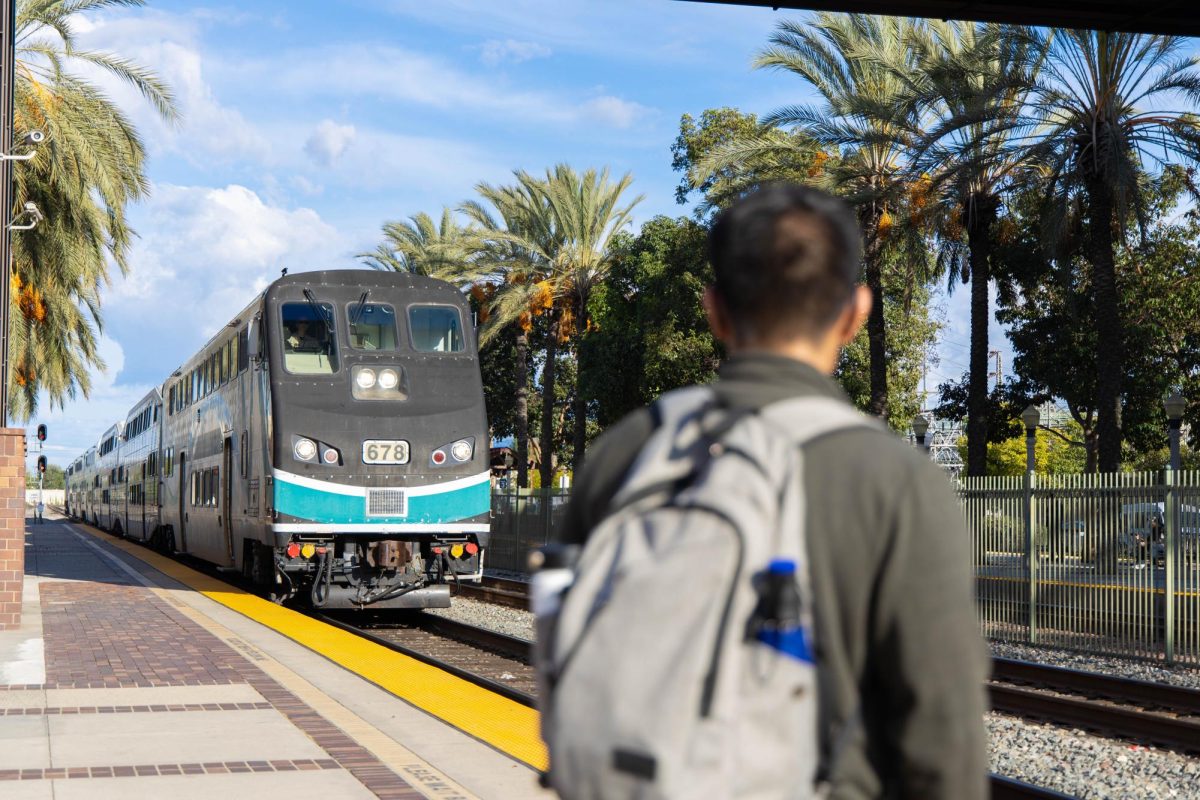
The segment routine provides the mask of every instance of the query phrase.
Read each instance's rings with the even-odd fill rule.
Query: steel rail
[[[1150,712],[1106,702],[1049,694],[1043,691],[1005,685],[991,684],[989,690],[993,709],[1000,712],[1041,719],[1054,723],[1074,726],[1123,738],[1149,742],[1174,750],[1193,753],[1200,752],[1200,721]]]
[[[447,672],[473,684],[525,706],[535,708],[535,700],[533,696],[453,665],[448,664],[434,657],[376,635],[368,631],[321,613],[313,612],[312,616],[316,619],[384,647]]]
[[[527,584],[520,581],[499,578],[485,577],[482,584],[475,584],[460,582],[450,583],[452,595],[464,597],[507,607],[528,610],[529,606]]]
[[[993,658],[993,679],[1012,683],[1031,684],[1063,692],[1118,700],[1148,708],[1162,708],[1178,714],[1200,715],[1200,691],[1183,687],[1005,658]]]

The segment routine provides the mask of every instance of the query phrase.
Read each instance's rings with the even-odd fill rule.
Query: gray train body
[[[490,491],[487,424],[471,312],[461,293],[447,283],[409,274],[358,270],[304,273],[279,278],[195,354],[68,467],[68,511],[76,517],[168,551],[187,553],[224,568],[239,570],[277,600],[297,596],[323,607],[421,607],[450,605],[447,580],[479,580],[489,527]]]

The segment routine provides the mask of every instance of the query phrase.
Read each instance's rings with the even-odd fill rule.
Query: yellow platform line
[[[1084,583],[1052,579],[1038,579],[1036,583],[1040,586],[1050,586],[1069,587],[1085,589],[1100,589],[1112,591],[1123,591],[1161,595],[1165,595],[1165,588],[1150,587],[1105,583]],[[1029,582],[1027,578],[1004,576],[996,576],[976,575],[975,580],[1016,583],[1025,585]],[[1176,590],[1174,594],[1178,598],[1193,598],[1200,597],[1200,592],[1196,592],[1184,590]]]
[[[416,707],[536,769],[545,770],[548,756],[540,736],[538,715],[536,711],[427,664],[244,591],[185,566],[161,554],[124,540],[113,538],[88,525],[73,523],[75,527],[147,564],[201,594],[293,640]]]

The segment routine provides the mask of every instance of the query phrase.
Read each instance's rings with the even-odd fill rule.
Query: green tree
[[[605,427],[668,390],[687,385],[710,382],[715,376],[722,350],[709,330],[701,302],[702,293],[712,279],[706,251],[706,229],[692,220],[659,216],[646,222],[637,236],[624,236],[615,248],[614,262],[608,277],[592,300],[593,329],[581,341],[581,353],[586,355],[581,368],[580,391],[595,402],[597,423]]]
[[[1058,242],[1073,235],[1070,209],[1081,202],[1086,223],[1084,243],[1091,271],[1089,291],[1094,305],[1095,348],[1094,352],[1099,467],[1106,472],[1119,469],[1122,453],[1122,397],[1126,374],[1126,341],[1117,271],[1117,252],[1130,220],[1144,221],[1139,185],[1143,171],[1175,159],[1191,165],[1200,160],[1200,126],[1193,111],[1200,100],[1200,73],[1193,58],[1182,54],[1191,44],[1181,37],[1075,30],[1032,32],[1047,55],[1030,106],[1035,116],[1030,121],[1030,157],[1043,164],[1048,176],[1046,194],[1052,200],[1049,235]]]
[[[53,464],[48,464],[44,478],[43,489],[65,489],[65,472],[63,468]],[[34,489],[38,488],[39,480],[39,473],[34,469],[30,469],[26,475],[26,489]]]
[[[102,324],[100,290],[108,281],[110,259],[124,275],[133,234],[126,220],[127,204],[145,197],[150,187],[144,174],[145,148],[131,121],[99,88],[73,71],[82,68],[99,68],[136,87],[165,120],[178,118],[171,92],[153,73],[115,54],[84,50],[77,46],[75,29],[79,16],[117,6],[142,6],[142,0],[19,0],[16,20],[17,64],[14,91],[14,126],[17,137],[36,129],[47,135],[33,159],[14,168],[15,208],[32,200],[45,215],[36,228],[13,235],[12,298],[10,337],[10,413],[14,419],[28,419],[35,411],[42,392],[53,406],[90,390],[89,367],[104,367],[96,349],[96,332]]]

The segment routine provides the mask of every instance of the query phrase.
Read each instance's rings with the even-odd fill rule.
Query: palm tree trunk
[[[1087,184],[1090,215],[1090,256],[1092,261],[1097,345],[1096,363],[1097,375],[1096,385],[1098,452],[1099,469],[1104,472],[1118,472],[1121,462],[1121,414],[1123,358],[1122,327],[1116,281],[1113,223],[1114,204],[1110,185],[1098,176]]]
[[[869,246],[866,255],[865,283],[871,291],[871,312],[866,319],[866,340],[871,363],[871,398],[869,412],[883,420],[888,420],[888,335],[887,322],[883,317],[883,274],[877,247]]]
[[[988,337],[991,234],[998,209],[997,199],[990,197],[974,197],[969,200],[967,228],[970,265],[971,297],[971,332],[967,413],[967,475],[972,476],[986,475],[989,406],[988,399]]]
[[[528,488],[528,440],[529,436],[528,423],[528,333],[520,328],[516,338],[515,393],[514,397],[518,472],[517,477],[519,488]]]
[[[584,373],[583,338],[587,329],[586,311],[587,307],[587,297],[579,297],[580,307],[576,315],[577,344],[575,349],[576,361],[576,383],[573,407],[573,449],[572,470],[576,476],[581,468],[586,448],[587,426],[587,399],[582,391]]]
[[[546,347],[546,359],[542,374],[542,411],[540,445],[541,451],[540,476],[541,488],[546,489],[551,487],[553,479],[554,437],[554,417],[555,395],[556,365],[559,325],[556,312],[552,312],[554,316],[548,328]]]

